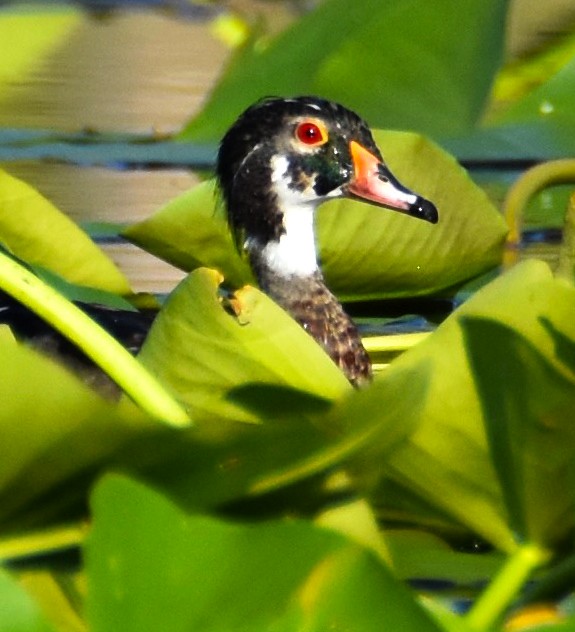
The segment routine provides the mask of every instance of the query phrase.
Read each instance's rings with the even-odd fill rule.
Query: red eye
[[[303,143],[310,146],[315,146],[323,144],[327,141],[327,134],[324,128],[317,123],[309,121],[305,121],[298,125],[295,132],[296,138]]]

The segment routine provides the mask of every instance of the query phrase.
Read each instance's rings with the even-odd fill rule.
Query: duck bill
[[[400,183],[382,161],[356,141],[350,141],[350,148],[354,169],[354,177],[348,186],[348,192],[354,196],[371,202],[435,224],[438,220],[438,213],[436,208],[431,202],[409,190]]]

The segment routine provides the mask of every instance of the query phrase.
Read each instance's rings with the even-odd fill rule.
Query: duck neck
[[[251,266],[261,289],[292,316],[324,349],[336,364],[341,368],[352,384],[357,386],[369,381],[371,374],[371,365],[356,328],[338,300],[327,288],[317,261],[314,227],[314,207],[310,205],[291,206],[282,212],[282,227],[279,236],[264,242],[255,237],[247,238],[246,247]]]
[[[246,246],[252,267],[260,285],[264,289],[272,279],[291,281],[294,277],[301,278],[312,277],[319,273],[314,231],[314,216],[313,207],[293,207],[283,212],[283,229],[278,238],[269,239],[264,245],[257,239],[248,239]]]

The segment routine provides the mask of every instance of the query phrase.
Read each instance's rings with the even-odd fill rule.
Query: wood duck
[[[323,201],[342,197],[357,198],[433,223],[438,222],[438,212],[433,204],[400,184],[386,165],[367,125],[359,116],[339,104],[315,97],[267,98],[248,108],[225,134],[219,149],[216,171],[227,210],[229,224],[239,248],[245,251],[260,288],[289,313],[325,350],[355,387],[371,380],[371,364],[355,326],[337,299],[326,286],[318,263],[314,231],[314,211]]]

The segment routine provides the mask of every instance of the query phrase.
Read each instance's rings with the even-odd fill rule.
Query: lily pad
[[[39,607],[33,601],[30,597],[5,570],[0,570],[0,603],[2,606],[0,609],[0,628],[12,632],[54,632],[54,628],[46,621]]]
[[[7,338],[1,337],[0,344],[3,361],[0,367],[0,395],[3,405],[0,411],[0,426],[3,439],[0,448],[0,530],[4,532],[10,529],[34,526],[55,520],[71,507],[81,507],[87,484],[86,473],[95,471],[139,426],[131,423],[128,416],[120,416],[113,405],[105,401],[66,370],[47,358]],[[57,498],[50,495],[56,487],[60,488]],[[141,422],[141,432],[148,426]]]
[[[434,292],[467,280],[497,265],[501,261],[503,244],[507,229],[503,219],[482,190],[477,187],[452,157],[419,135],[401,132],[379,131],[374,135],[390,167],[405,184],[433,201],[439,209],[440,222],[434,226],[403,215],[350,200],[340,200],[323,205],[316,220],[321,262],[330,288],[348,300],[412,295]],[[123,235],[156,255],[187,271],[205,265],[218,269],[230,285],[237,286],[252,281],[248,266],[236,251],[215,191],[214,180],[202,184],[171,202],[152,217],[127,229]]]
[[[376,0],[330,0],[305,16],[296,24],[271,41],[262,42],[256,38],[235,57],[201,114],[182,131],[181,139],[201,141],[218,139],[239,113],[252,102],[266,95],[316,94],[342,102],[361,113],[375,126],[417,130],[435,137],[455,134],[470,129],[482,111],[493,77],[502,57],[505,20],[506,0],[463,1],[439,0],[433,3],[414,3],[410,0],[383,3]]]
[[[4,6],[0,14],[0,52],[3,62],[0,71],[0,99],[12,88],[15,81],[20,80],[24,82],[23,78],[27,73],[31,72],[41,59],[62,45],[81,19],[81,13],[65,6],[48,8],[44,10],[35,10],[33,14],[29,9],[23,8],[16,9]]]
[[[557,345],[554,356],[548,358],[516,331],[497,322],[481,318],[465,317],[462,322],[466,345],[478,387],[485,419],[490,452],[500,483],[510,524],[514,531],[522,540],[552,547],[569,534],[575,521],[575,497],[573,491],[575,452],[575,429],[573,425],[573,412],[575,406],[575,329],[555,320],[554,324],[540,316],[541,322]],[[568,362],[558,367],[562,358]],[[571,295],[571,306],[575,303]]]
[[[575,117],[573,105],[573,96],[575,89],[575,57],[572,57],[560,70],[544,83],[505,109],[501,108],[497,113],[490,117],[488,124],[468,135],[447,140],[446,146],[462,159],[526,159],[533,160],[565,158],[571,158],[575,151]]]
[[[190,271],[200,267],[216,268],[225,276],[226,282],[235,287],[239,287],[253,280],[248,264],[239,255],[234,245],[217,192],[214,179],[200,184],[169,202],[151,217],[124,230],[122,235],[147,251],[184,270]]]
[[[397,630],[434,632],[440,631],[402,584],[395,579],[387,568],[369,552],[338,534],[300,521],[272,522],[255,525],[232,524],[200,515],[187,515],[156,492],[132,481],[117,477],[107,477],[96,489],[92,500],[94,523],[86,548],[87,567],[90,586],[88,613],[93,631],[159,629],[175,632],[193,629],[210,631],[247,630],[303,630],[350,629],[375,632]]]
[[[255,420],[245,410],[226,398],[226,393],[234,387],[252,382],[290,386],[330,400],[339,398],[351,388],[341,372],[326,354],[292,318],[257,289],[246,286],[230,299],[227,310],[218,295],[221,278],[216,271],[205,269],[198,269],[182,282],[171,295],[155,321],[139,356],[142,362],[157,375],[162,382],[171,386],[191,411],[192,419],[226,418],[234,420]]]
[[[385,467],[388,475],[411,493],[419,495],[425,503],[434,505],[503,551],[513,551],[517,545],[517,521],[508,507],[506,484],[497,471],[503,457],[491,454],[487,435],[488,429],[482,398],[485,394],[482,384],[489,377],[477,378],[471,365],[463,336],[463,322],[470,317],[481,317],[507,327],[538,352],[526,365],[534,369],[529,382],[532,400],[526,400],[525,386],[517,378],[498,372],[497,366],[507,366],[503,358],[507,350],[498,346],[500,338],[482,338],[478,342],[490,360],[487,370],[496,375],[508,391],[506,397],[537,403],[537,412],[545,411],[550,424],[547,442],[560,442],[565,435],[560,417],[565,410],[562,406],[554,408],[559,392],[567,403],[573,395],[564,365],[556,357],[556,342],[543,322],[544,317],[560,332],[571,340],[575,340],[575,329],[572,315],[575,309],[575,291],[564,283],[554,280],[548,267],[542,262],[527,261],[482,289],[443,323],[434,334],[394,362],[382,378],[382,383],[400,369],[406,376],[426,362],[430,377],[425,399],[414,402],[406,417],[415,417],[416,429],[398,449],[392,453]],[[393,496],[379,497],[377,481],[373,482],[374,472],[371,467],[365,475],[377,502],[394,502]],[[537,359],[539,355],[554,367],[551,375],[557,383],[553,388]],[[409,397],[411,383],[407,378],[394,385]],[[554,478],[544,477],[539,484],[552,486]],[[529,448],[522,445],[516,449],[525,449],[524,459],[530,459]],[[558,462],[563,462],[564,449],[557,453]],[[541,455],[541,468],[545,467],[545,457]],[[559,464],[549,463],[547,467],[556,468]]]
[[[73,221],[68,218],[39,193],[24,182],[0,170],[0,244],[20,259],[31,265],[39,265],[63,277],[66,281],[107,291],[116,294],[130,294],[129,282],[116,266]]]

